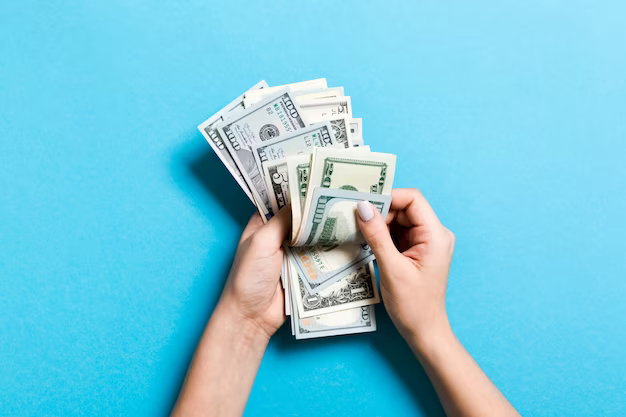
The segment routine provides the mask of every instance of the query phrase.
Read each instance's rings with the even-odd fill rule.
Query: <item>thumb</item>
[[[260,227],[257,233],[261,242],[272,247],[280,247],[283,241],[286,237],[289,231],[291,223],[290,207],[284,207],[273,217],[268,222],[268,223]]]
[[[399,253],[391,237],[385,221],[380,213],[372,204],[367,201],[362,201],[357,204],[357,222],[363,236],[375,255],[378,262],[384,264],[390,260],[389,258],[393,257]]]

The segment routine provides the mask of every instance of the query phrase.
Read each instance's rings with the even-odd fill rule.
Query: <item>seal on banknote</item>
[[[302,298],[303,306],[306,310],[310,310],[318,308],[321,306],[323,300],[321,296],[317,294],[307,294],[306,296]]]
[[[333,132],[338,143],[346,143],[347,141],[346,133],[345,120],[341,119],[337,119],[339,120],[330,120]]]
[[[273,138],[279,136],[279,130],[275,125],[271,124],[264,124],[266,125],[262,126],[259,132],[259,136],[262,141],[265,141]]]

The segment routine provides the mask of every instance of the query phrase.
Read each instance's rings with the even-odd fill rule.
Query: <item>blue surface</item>
[[[82,415],[166,415],[173,405],[191,354],[225,280],[242,226],[253,211],[195,126],[261,78],[273,85],[324,76],[352,96],[355,115],[364,118],[365,141],[375,150],[399,154],[396,187],[421,187],[444,223],[458,236],[449,286],[449,315],[458,337],[515,406],[525,415],[626,415],[626,379],[626,3],[619,1],[384,2],[229,2],[189,1],[167,2],[104,0],[78,2],[3,0],[0,9],[0,416]],[[379,305],[377,334],[296,342],[286,326],[271,340],[245,411],[248,416],[297,415],[442,415],[431,385]]]

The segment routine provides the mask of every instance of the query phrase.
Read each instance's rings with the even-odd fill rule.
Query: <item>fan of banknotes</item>
[[[289,241],[285,241],[281,280],[285,293],[285,313],[291,317],[292,334],[298,339],[368,332],[377,329],[373,304],[380,302],[373,262],[374,255],[359,232],[355,216],[355,207],[359,201],[369,201],[385,216],[389,210],[396,159],[395,155],[372,152],[363,142],[362,119],[352,117],[351,97],[344,95],[344,87],[328,87],[326,79],[318,79],[271,87],[264,81],[259,82],[200,125],[199,129],[225,166],[266,221],[285,206],[292,211],[292,231]]]

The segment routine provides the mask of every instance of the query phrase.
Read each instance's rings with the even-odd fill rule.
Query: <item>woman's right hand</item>
[[[393,322],[405,339],[419,350],[433,337],[450,329],[445,306],[445,298],[449,268],[454,248],[455,236],[442,225],[429,204],[417,189],[395,189],[392,193],[391,208],[386,220],[369,202],[362,202],[357,205],[359,227],[364,237],[376,256],[380,273],[380,284],[384,304]]]

